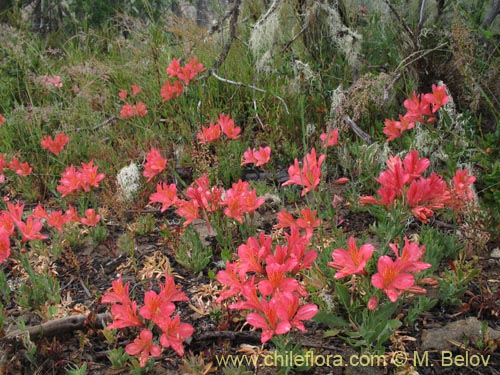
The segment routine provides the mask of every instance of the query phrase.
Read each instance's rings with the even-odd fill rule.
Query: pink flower
[[[155,176],[159,174],[166,169],[167,165],[167,160],[162,157],[158,149],[152,148],[146,156],[146,162],[144,166],[144,170],[143,175],[148,178],[148,181],[151,181]]]
[[[253,272],[262,275],[266,274],[263,265],[267,257],[271,252],[272,241],[270,237],[267,237],[262,231],[257,238],[253,237],[249,237],[246,243],[242,244],[238,247],[239,264],[238,266],[240,273],[240,279],[243,279],[243,275],[249,272]]]
[[[476,181],[476,177],[469,174],[468,168],[463,170],[457,170],[452,180],[452,194],[454,195],[455,203],[455,207],[459,207],[463,206],[464,202],[469,201],[474,199],[474,195],[471,190],[470,186]]]
[[[150,357],[158,357],[161,353],[162,349],[157,345],[153,343],[152,338],[152,332],[144,328],[140,333],[139,337],[135,339],[133,343],[128,344],[125,348],[126,353],[132,356],[139,357],[140,367],[145,367]]]
[[[18,157],[13,157],[9,164],[9,169],[14,170],[17,175],[23,176],[27,176],[31,174],[32,172],[32,167],[26,162],[22,163],[16,158]]]
[[[250,183],[240,180],[236,183],[233,183],[232,188],[226,191],[225,200],[221,203],[226,207],[224,211],[225,215],[234,219],[243,224],[243,215],[246,213],[253,214],[257,208],[265,202],[265,199],[261,197],[257,198],[255,189],[249,191]]]
[[[112,291],[108,291],[102,296],[101,301],[103,303],[119,303],[125,305],[131,303],[129,295],[129,289],[131,283],[127,282],[124,287],[121,276],[112,282]]]
[[[25,223],[21,221],[17,222],[17,226],[23,237],[22,240],[23,243],[27,241],[45,239],[49,237],[41,234],[40,232],[43,226],[43,224],[38,220],[33,218],[33,216],[28,216]]]
[[[263,165],[267,163],[270,159],[271,149],[268,145],[267,147],[260,147],[258,150],[249,148],[245,152],[243,156],[244,160],[241,165],[254,163],[258,167]]]
[[[422,245],[421,247],[417,244],[409,241],[406,236],[404,239],[404,245],[401,251],[401,256],[397,247],[394,243],[388,244],[396,256],[396,260],[399,264],[401,272],[408,272],[412,273],[427,269],[433,265],[422,261],[424,255],[426,251],[426,247]]]
[[[267,278],[259,282],[258,288],[262,295],[267,297],[272,294],[285,293],[291,293],[297,290],[299,285],[298,281],[294,278],[285,277],[288,270],[286,265],[273,263],[266,265],[266,274]]]
[[[180,81],[176,81],[172,84],[171,82],[167,81],[165,81],[163,86],[161,87],[160,94],[163,100],[163,102],[167,101],[175,97],[179,97],[183,92],[184,91],[184,87]]]
[[[137,302],[129,302],[123,305],[116,303],[111,307],[111,311],[113,322],[107,326],[107,329],[114,329],[130,327],[143,327],[144,323],[141,321],[137,315]]]
[[[162,316],[157,323],[161,330],[162,330],[162,334],[160,338],[160,344],[166,348],[171,347],[181,357],[184,353],[183,341],[194,333],[194,329],[192,325],[185,323],[181,323],[179,314],[172,318],[168,316]]]
[[[204,70],[203,64],[199,63],[197,59],[198,58],[193,58],[183,67],[177,75],[177,77],[181,80],[187,85],[189,85],[190,81],[199,73]]]
[[[325,147],[335,146],[339,145],[338,139],[339,131],[339,130],[340,129],[336,128],[332,131],[330,131],[326,133],[322,133],[320,136],[320,140],[322,141],[322,147],[327,148]]]
[[[64,197],[82,188],[82,177],[80,173],[76,171],[76,168],[72,165],[66,168],[62,174],[60,179],[59,184],[56,188],[62,195]]]
[[[0,125],[4,125],[3,124],[5,120],[4,117],[0,114]]]
[[[289,180],[282,184],[283,186],[292,184],[296,184],[305,187],[302,191],[302,197],[311,190],[316,189],[320,182],[321,174],[321,166],[325,158],[325,155],[321,155],[318,159],[314,147],[309,154],[304,157],[302,168],[300,167],[297,159],[295,159],[294,165],[290,166],[288,170]]]
[[[128,94],[127,90],[123,89],[125,90],[122,90],[118,93],[118,97],[123,100],[127,100],[126,99],[128,95]]]
[[[171,78],[176,77],[180,74],[181,70],[181,65],[178,59],[174,58],[173,58],[171,62],[168,67],[167,66],[166,72]]]
[[[133,85],[131,86],[132,90],[132,96],[135,96],[143,90],[139,87],[135,85]]]
[[[378,305],[378,300],[376,296],[371,296],[369,300],[367,306],[368,310],[372,311],[376,309]]]
[[[175,305],[165,297],[165,294],[158,294],[154,291],[150,290],[145,293],[144,298],[144,305],[140,308],[139,312],[142,317],[146,319],[152,320],[156,323],[163,316],[169,316],[173,313],[175,309]]]
[[[142,102],[137,102],[134,107],[135,114],[140,117],[144,117],[148,113],[146,105]]]
[[[284,321],[290,322],[291,326],[296,328],[303,332],[307,331],[302,321],[311,319],[317,314],[318,310],[318,306],[313,304],[307,304],[300,306],[299,299],[299,295],[295,294],[282,294],[278,297],[283,307],[282,309],[278,310],[278,316]]]
[[[365,268],[374,251],[373,245],[369,244],[364,244],[358,249],[354,238],[350,237],[348,241],[348,250],[342,249],[335,249],[332,254],[333,262],[328,262],[327,265],[340,271],[333,276],[337,279],[350,275],[357,274],[366,274]]]
[[[220,295],[216,302],[219,303],[226,299],[227,299],[242,292],[244,284],[245,284],[241,274],[237,272],[238,270],[236,265],[228,261],[226,264],[226,269],[222,270],[217,273],[217,279],[225,288],[223,292]]]
[[[135,107],[127,103],[126,104],[125,103],[120,111],[120,118],[123,119],[131,118],[135,116],[136,114],[136,112]]]
[[[48,225],[55,228],[59,231],[63,231],[63,226],[67,221],[67,219],[65,215],[63,215],[62,211],[58,210],[60,211],[54,211],[49,214],[48,215],[46,219]]]
[[[235,124],[233,119],[228,115],[220,114],[217,123],[220,127],[223,133],[230,139],[234,139],[238,138],[241,131],[241,127],[235,127]]]
[[[296,223],[298,227],[306,230],[306,232],[312,232],[315,228],[320,226],[321,225],[321,221],[316,215],[316,210],[310,210],[309,208],[305,208],[300,211],[301,216],[296,220]]]
[[[177,200],[176,204],[177,208],[176,213],[178,215],[186,220],[183,225],[184,227],[188,225],[195,220],[200,218],[199,209],[199,205],[197,201],[193,200],[188,201],[184,200]]]
[[[414,276],[408,273],[403,273],[401,267],[401,263],[397,261],[393,261],[389,256],[381,256],[378,261],[378,272],[371,277],[371,282],[374,287],[384,291],[391,302],[395,302],[403,292],[414,286]]]
[[[92,160],[87,163],[81,162],[81,168],[79,168],[79,174],[81,182],[81,185],[84,191],[89,192],[92,186],[96,188],[99,187],[99,183],[105,178],[105,174],[101,173],[97,173],[99,167],[94,165]]]
[[[446,92],[446,85],[438,86],[432,84],[432,93],[423,95],[425,100],[432,105],[432,113],[436,112],[443,106],[449,102],[449,97]]]
[[[81,223],[90,226],[95,226],[100,220],[100,215],[97,215],[94,209],[90,208],[85,211],[85,217],[82,217],[80,220]]]
[[[4,228],[0,226],[0,262],[4,261],[6,259],[10,256],[11,252],[10,239],[9,233]]]
[[[58,133],[54,139],[53,140],[51,136],[46,136],[42,138],[41,144],[42,148],[47,149],[56,155],[59,155],[60,153],[63,149],[65,145],[69,142],[70,138],[63,133]]]
[[[261,340],[263,344],[271,339],[276,334],[280,335],[288,333],[292,327],[291,323],[287,320],[282,319],[278,316],[278,312],[286,307],[276,298],[272,298],[269,302],[264,299],[261,302],[261,310],[262,314],[258,313],[251,313],[246,316],[246,321],[253,327],[262,329]]]
[[[214,141],[220,139],[221,135],[221,129],[219,124],[211,124],[207,127],[202,126],[202,131],[197,134],[197,136],[199,143],[209,143]]]
[[[151,194],[149,203],[161,203],[162,205],[161,211],[162,213],[177,202],[178,199],[176,195],[177,193],[177,189],[176,184],[172,184],[168,185],[163,183],[158,183],[156,189],[157,189],[156,193]]]

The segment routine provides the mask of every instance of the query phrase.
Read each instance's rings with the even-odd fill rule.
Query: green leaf
[[[349,323],[344,319],[335,314],[326,312],[324,311],[319,311],[313,319],[316,322],[324,324],[330,327],[336,327],[341,328],[350,326],[349,325]]]

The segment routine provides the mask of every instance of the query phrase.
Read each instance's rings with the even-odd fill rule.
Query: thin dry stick
[[[276,98],[282,103],[285,108],[286,113],[288,114],[290,113],[287,105],[284,99],[279,96],[275,94],[270,93],[267,91],[261,88],[251,85],[240,82],[234,81],[218,76],[216,72],[212,70],[212,76],[221,81],[226,83],[235,85],[237,86],[249,88],[262,93],[269,94],[275,97]]]
[[[97,327],[104,327],[107,321],[111,320],[111,313],[100,313],[91,318],[91,315],[80,314],[56,319],[38,325],[26,327],[24,330],[17,329],[6,334],[3,340],[15,339],[24,335],[29,334],[31,339],[35,339],[43,337],[49,337],[71,332],[81,329],[83,329],[88,322]]]
[[[448,44],[449,43],[445,42],[431,49],[415,51],[404,59],[395,69],[394,71],[398,71],[401,70],[410,65],[416,61],[433,52]],[[416,57],[412,60],[410,60],[413,56],[418,55],[419,53],[420,55]]]
[[[239,8],[241,4],[241,0],[235,0],[231,9],[229,13],[231,17],[229,23],[229,37],[224,45],[221,53],[218,58],[214,64],[210,69],[212,72],[217,70],[223,63],[227,57],[228,54],[236,35],[236,28],[237,20],[239,16]]]
[[[353,131],[356,134],[366,143],[368,144],[372,144],[374,142],[373,141],[370,136],[365,132],[347,115],[345,117],[344,115],[344,120],[349,126]]]
[[[426,0],[422,0],[421,3],[419,18],[418,26],[418,30],[420,30],[423,25],[424,21],[424,13],[426,5]]]
[[[391,3],[390,1],[386,0],[384,0],[384,1],[403,27],[413,40],[414,38],[414,34],[413,32],[402,18],[400,15]]]
[[[74,131],[79,132],[83,130],[90,130],[92,131],[104,126],[108,124],[114,120],[115,118],[116,120],[116,116],[112,115],[114,116],[112,116],[101,123],[92,127],[88,129],[82,128],[82,127],[67,129],[66,132],[72,132]]]

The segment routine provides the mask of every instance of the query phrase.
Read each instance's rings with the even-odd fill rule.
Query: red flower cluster
[[[427,223],[429,217],[434,216],[434,210],[443,208],[447,206],[457,209],[463,206],[465,200],[469,200],[473,197],[469,187],[475,180],[475,176],[469,176],[467,170],[461,171],[459,170],[453,180],[454,184],[450,191],[446,183],[441,176],[433,173],[427,178],[421,175],[431,164],[427,158],[419,159],[417,150],[412,150],[403,161],[398,157],[391,156],[386,163],[389,169],[382,172],[376,180],[382,185],[377,191],[381,199],[370,196],[360,197],[360,204],[374,204],[383,205],[388,209],[395,207],[396,200],[401,201],[399,206],[409,208],[414,216],[422,222]]]
[[[396,245],[392,243],[389,245],[395,256],[395,261],[388,255],[380,256],[378,260],[377,272],[371,276],[371,283],[375,288],[383,290],[391,302],[395,302],[404,292],[417,293],[421,294],[426,293],[425,289],[415,285],[415,279],[413,274],[431,267],[431,264],[423,262],[422,259],[425,254],[426,248],[411,242],[405,237],[404,241],[404,245],[400,253]],[[350,237],[348,243],[348,249],[335,249],[332,253],[333,262],[328,263],[329,266],[338,270],[334,277],[338,279],[351,275],[358,275],[367,276],[366,266],[375,251],[373,245],[369,244],[364,244],[358,249],[354,238]],[[377,307],[378,303],[376,296],[372,296],[368,303],[368,309],[373,310]]]
[[[34,240],[38,240],[47,239],[46,235],[40,234],[43,227],[43,219],[50,226],[62,232],[63,225],[69,222],[77,222],[93,226],[100,220],[100,216],[95,214],[94,209],[87,209],[85,217],[80,218],[74,208],[70,205],[68,209],[64,214],[62,211],[54,211],[49,213],[39,204],[30,215],[23,219],[24,209],[24,204],[17,203],[15,205],[7,201],[7,210],[0,210],[0,262],[9,257],[11,252],[10,239],[15,237],[15,228],[17,227],[23,243]]]
[[[59,155],[60,153],[68,142],[69,142],[70,138],[63,133],[58,133],[53,140],[51,136],[44,136],[41,142],[41,145],[43,149],[48,149],[48,150],[56,155]]]
[[[422,94],[418,95],[414,92],[412,97],[404,101],[404,106],[407,110],[407,114],[399,116],[400,120],[396,121],[388,119],[384,121],[385,126],[383,133],[388,136],[388,142],[396,138],[400,137],[403,132],[414,127],[416,122],[423,123],[432,123],[436,121],[435,113],[449,101],[449,97],[446,93],[446,86],[438,86],[432,85],[432,93]]]
[[[4,117],[0,114],[0,125],[4,125],[3,124],[5,120]]]
[[[23,176],[27,176],[31,174],[32,168],[27,162],[21,163],[16,156],[12,157],[10,161],[7,161],[8,155],[6,154],[0,154],[0,184],[4,182],[5,178],[4,171],[6,170],[10,170],[14,171],[17,175]]]
[[[122,107],[120,111],[120,118],[123,119],[138,117],[144,117],[148,113],[146,105],[143,102],[139,101],[133,105],[126,102]],[[128,91],[124,89],[119,92],[118,95],[121,100],[126,101],[128,95]],[[134,97],[143,90],[135,85],[131,85],[133,98]]]
[[[172,206],[176,206],[176,213],[186,220],[183,225],[186,226],[195,220],[203,217],[208,219],[208,214],[223,208],[226,216],[232,218],[243,224],[243,216],[247,213],[251,215],[266,201],[262,197],[258,198],[255,189],[251,190],[248,182],[239,181],[233,184],[231,188],[225,191],[224,189],[216,186],[211,187],[207,176],[206,174],[195,180],[192,185],[187,188],[185,195],[187,199],[179,199],[177,196],[177,187],[174,183],[169,185],[162,183],[157,184],[156,193],[151,194],[149,203],[162,203],[161,211],[163,212]]]
[[[160,94],[164,102],[169,100],[175,97],[179,97],[184,91],[184,90],[198,74],[204,70],[204,66],[198,62],[197,58],[194,58],[187,62],[184,67],[181,66],[180,61],[174,58],[166,69],[167,74],[172,78],[178,78],[175,82],[165,81],[163,86],[161,88]]]
[[[296,158],[293,165],[288,168],[289,180],[282,184],[284,185],[296,184],[305,187],[302,191],[302,197],[308,192],[317,188],[320,182],[321,174],[321,166],[325,158],[325,155],[321,155],[318,159],[314,148],[303,158],[302,168]]]
[[[139,358],[141,368],[145,366],[150,357],[159,357],[163,348],[171,347],[181,357],[184,353],[183,341],[194,333],[194,329],[190,324],[181,323],[179,315],[172,316],[175,310],[175,302],[188,300],[187,296],[176,286],[173,277],[165,274],[165,284],[158,284],[160,290],[158,293],[152,290],[147,291],[144,296],[144,303],[142,307],[138,308],[137,302],[131,300],[129,294],[130,283],[123,284],[121,277],[112,283],[112,290],[104,294],[102,298],[102,303],[112,303],[111,310],[113,322],[108,325],[107,329],[116,329],[130,327],[141,327],[142,329],[138,337],[131,343],[126,346],[125,350],[128,354]],[[151,327],[151,322],[158,327],[161,332],[159,339],[161,347],[153,342],[153,334],[147,327]]]
[[[234,120],[229,116],[231,115],[220,114],[217,123],[213,124],[212,123],[207,127],[202,126],[202,131],[197,134],[197,136],[199,143],[209,143],[214,141],[220,139],[221,135],[221,131],[226,137],[230,139],[234,139],[238,138],[241,131],[241,127],[235,127]]]
[[[247,213],[253,215],[257,208],[261,206],[266,200],[262,197],[257,198],[256,191],[255,189],[251,190],[248,182],[240,180],[238,182],[232,184],[232,188],[227,190],[225,193],[225,197],[221,205],[225,206],[224,213],[226,216],[234,219],[240,223],[243,223],[243,215]]]
[[[218,272],[217,277],[218,281],[226,287],[217,301],[220,302],[234,296],[238,297],[238,301],[230,305],[230,309],[247,310],[253,311],[246,316],[247,322],[254,327],[262,329],[261,342],[265,343],[275,335],[285,334],[293,328],[305,331],[303,321],[310,319],[316,315],[318,308],[315,304],[300,305],[300,297],[308,295],[305,289],[294,276],[305,269],[309,269],[317,256],[316,251],[308,249],[310,242],[311,234],[301,236],[295,226],[287,237],[287,244],[283,246],[275,246],[273,251],[271,238],[262,233],[257,237],[250,237],[246,243],[238,247],[238,261],[232,263],[227,261],[226,269]]]
[[[99,182],[105,178],[104,173],[97,173],[98,167],[93,165],[93,160],[88,163],[81,163],[81,167],[76,168],[72,165],[63,172],[59,184],[56,188],[62,195],[64,197],[77,191],[82,190],[89,193],[92,187],[99,187]]]

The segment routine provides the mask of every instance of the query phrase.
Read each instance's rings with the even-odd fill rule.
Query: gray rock
[[[424,330],[422,334],[422,350],[449,350],[455,346],[449,342],[452,341],[463,342],[465,338],[469,338],[473,337],[480,338],[483,336],[482,329],[482,323],[474,317],[450,323],[441,328],[436,329]],[[496,339],[500,339],[500,331],[489,328],[487,334],[489,338]]]
[[[490,255],[491,258],[496,258],[496,259],[500,258],[500,248],[496,247],[498,248],[493,249]]]

